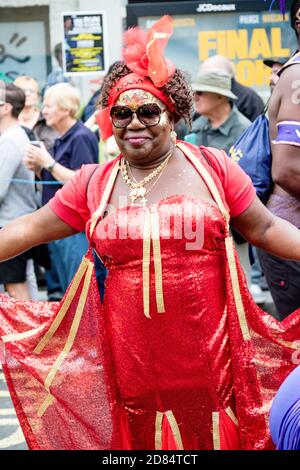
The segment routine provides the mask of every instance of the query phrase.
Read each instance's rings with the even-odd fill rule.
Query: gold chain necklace
[[[132,174],[133,179],[129,178],[128,171],[126,161],[122,156],[121,161],[121,174],[125,182],[130,189],[130,196],[133,204],[136,199],[142,198],[145,203],[145,195],[150,191],[161,175],[161,174],[167,165],[171,156],[173,152],[173,148],[172,150],[163,162],[157,167],[148,175],[142,180],[138,182],[135,179]],[[147,190],[144,186],[157,176],[158,177],[154,184]]]

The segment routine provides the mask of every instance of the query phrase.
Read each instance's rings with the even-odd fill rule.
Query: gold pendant
[[[140,198],[144,198],[146,191],[147,190],[143,187],[137,187],[139,188],[135,188],[130,191],[130,196],[132,200],[132,204],[136,199]]]

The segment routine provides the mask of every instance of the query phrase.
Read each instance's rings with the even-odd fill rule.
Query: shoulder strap
[[[92,168],[92,170],[87,180],[86,191],[86,199],[87,197],[88,191],[91,180],[94,175],[99,168],[99,165],[95,166],[97,167]]]
[[[216,203],[226,222],[227,229],[229,228],[229,224],[230,216],[228,210],[226,209],[220,194],[214,181],[208,170],[204,166],[200,161],[187,146],[182,143],[177,143],[177,147],[181,149],[183,152],[193,164],[199,173],[203,178]],[[212,164],[204,153],[200,148],[201,154],[205,156],[205,159],[209,164],[212,168]]]
[[[114,185],[119,169],[119,159],[117,159],[117,160],[113,165],[112,169],[110,170],[110,174],[101,198],[100,203],[97,210],[96,210],[92,216],[92,219],[90,227],[90,236],[92,236],[94,230],[100,217],[102,216],[104,210],[107,205],[108,201]]]
[[[250,333],[248,327],[242,298],[240,288],[239,280],[236,263],[235,254],[232,237],[230,236],[229,227],[229,213],[225,207],[216,185],[208,171],[200,161],[187,146],[182,143],[177,143],[177,147],[179,147],[195,167],[206,183],[226,222],[226,228],[227,234],[225,240],[225,244],[228,263],[235,304],[242,334],[245,341],[250,340]],[[212,167],[209,157],[205,155],[205,158]],[[201,154],[205,154],[204,150],[200,149]]]

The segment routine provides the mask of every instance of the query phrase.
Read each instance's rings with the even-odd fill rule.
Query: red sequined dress
[[[249,293],[228,232],[228,214],[223,198],[222,189],[212,168],[192,145],[181,148],[206,182],[217,205],[201,202],[184,195],[169,196],[151,207],[135,206],[123,208],[102,217],[118,170],[118,162],[110,163],[99,177],[99,194],[92,196],[101,200],[99,208],[86,225],[91,245],[107,266],[109,273],[106,283],[104,302],[101,306],[94,272],[91,248],[86,256],[61,304],[16,301],[0,296],[0,331],[3,343],[4,369],[14,404],[29,446],[34,449],[259,449],[272,448],[268,427],[268,412],[271,399],[281,383],[293,367],[294,339],[300,336],[300,323],[296,312],[280,324],[256,306]]]

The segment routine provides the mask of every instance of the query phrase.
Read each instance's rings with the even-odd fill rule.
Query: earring
[[[173,130],[172,130],[170,134],[171,139],[175,146],[176,143],[177,137],[177,136],[176,132]]]

